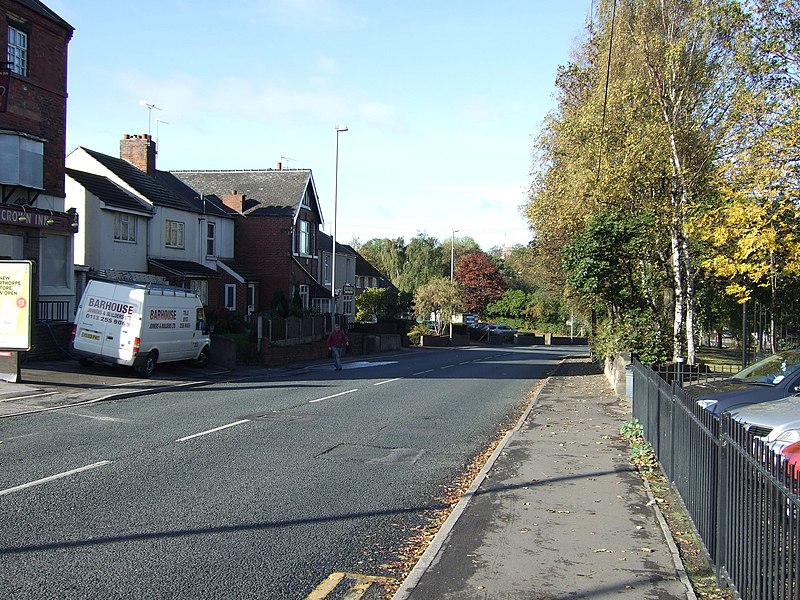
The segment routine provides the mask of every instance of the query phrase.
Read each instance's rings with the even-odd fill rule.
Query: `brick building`
[[[247,170],[173,171],[169,172],[199,193],[223,204],[241,216],[236,222],[234,255],[236,262],[244,266],[257,277],[260,283],[258,296],[251,299],[254,313],[269,310],[278,289],[290,302],[297,292],[304,308],[315,308],[321,312],[330,312],[330,292],[318,284],[319,233],[322,217],[311,170],[301,169],[282,169],[280,165],[277,169]]]
[[[32,293],[36,306],[35,319],[48,321],[69,321],[74,311],[74,286],[72,260],[72,238],[79,225],[76,212],[64,210],[67,83],[67,51],[74,29],[39,0],[0,0],[0,17],[4,21],[0,31],[0,41],[6,49],[5,62],[0,59],[0,259],[31,260],[34,268]]]

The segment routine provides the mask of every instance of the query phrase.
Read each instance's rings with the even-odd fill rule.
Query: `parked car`
[[[794,476],[796,477],[800,476],[800,440],[787,446],[781,450],[781,454],[786,461],[787,465],[787,470],[791,475],[791,467],[794,466]]]
[[[776,400],[800,393],[800,350],[788,350],[767,357],[740,371],[731,378],[715,382],[707,382],[686,387],[685,391],[695,399],[698,404],[713,414],[720,414],[747,405]]]
[[[507,325],[503,324],[492,324],[487,326],[487,331],[492,334],[498,335],[505,334],[514,335],[517,331],[517,330]]]
[[[790,396],[785,398],[748,405],[730,411],[731,416],[745,427],[749,432],[769,445],[773,451],[778,452],[790,444],[800,441],[800,396]]]

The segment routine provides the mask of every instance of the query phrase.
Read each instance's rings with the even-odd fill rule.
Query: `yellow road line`
[[[306,600],[324,600],[332,592],[344,581],[348,583],[349,587],[346,594],[342,596],[342,600],[357,600],[363,597],[373,583],[384,584],[391,582],[390,578],[340,572],[333,572],[324,581],[307,596]]]

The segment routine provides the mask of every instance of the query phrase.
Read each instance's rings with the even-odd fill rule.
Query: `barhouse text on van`
[[[89,300],[89,307],[124,314],[132,314],[134,310],[134,306],[130,304],[121,303],[98,298],[90,297]]]
[[[169,320],[173,321],[177,319],[177,311],[173,309],[150,309],[149,316],[150,314],[150,320]]]

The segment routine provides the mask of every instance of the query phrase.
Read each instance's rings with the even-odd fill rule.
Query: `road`
[[[527,395],[570,349],[484,347],[447,350],[421,349],[349,362],[341,373],[326,364],[270,378],[229,379],[194,388],[0,420],[0,598],[168,597],[173,598],[285,598],[326,597],[323,582],[337,573],[355,573],[367,587],[373,578],[397,576],[387,565],[441,505],[440,498],[471,461],[526,402]]]

